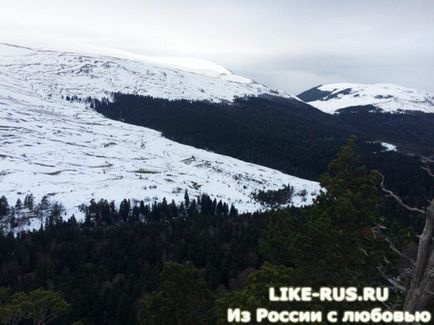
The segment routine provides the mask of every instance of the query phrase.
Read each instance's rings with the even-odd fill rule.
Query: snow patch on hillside
[[[381,144],[385,150],[386,151],[397,151],[397,147],[394,145],[389,143],[383,142],[381,142]]]

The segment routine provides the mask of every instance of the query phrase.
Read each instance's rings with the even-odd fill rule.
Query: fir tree
[[[190,261],[184,265],[171,262],[165,264],[160,276],[160,287],[156,292],[142,300],[139,319],[142,324],[212,324],[214,319],[213,310],[213,296],[211,292],[200,277],[198,271]]]

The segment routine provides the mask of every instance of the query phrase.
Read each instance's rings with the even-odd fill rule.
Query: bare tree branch
[[[377,267],[378,270],[383,278],[388,282],[396,289],[399,291],[403,292],[407,291],[406,290],[405,286],[404,286],[392,277],[386,274],[381,267]]]
[[[422,158],[421,161],[421,162],[425,165],[420,167],[427,172],[429,176],[434,177],[434,174],[429,165],[430,163],[434,163],[434,160],[426,158]]]
[[[434,174],[429,167],[425,166],[421,166],[421,168],[427,172],[429,176],[434,177]]]
[[[382,180],[380,184],[380,187],[383,191],[384,192],[393,198],[397,201],[399,205],[406,209],[410,211],[415,212],[422,214],[425,214],[425,211],[422,209],[411,207],[404,203],[401,198],[391,191],[385,188],[384,185],[384,175],[377,171],[377,172],[380,176]]]
[[[416,261],[412,264],[414,268],[411,274],[411,281],[407,290],[404,286],[405,298],[403,307],[403,311],[414,312],[417,310],[423,310],[430,302],[434,293],[434,240],[433,236],[434,230],[434,200],[433,198],[428,207],[424,209],[414,208],[409,206],[402,201],[402,199],[391,191],[384,188],[384,177],[381,173],[377,172],[381,177],[381,182],[380,186],[383,191],[396,200],[399,205],[409,211],[419,213],[424,215],[425,223],[424,228],[418,240],[418,249]],[[395,287],[400,287],[401,283],[386,275],[380,267],[378,269],[384,278]],[[427,159],[422,159],[422,163],[426,164],[421,168],[426,170],[430,176],[434,176],[428,164],[434,161]],[[392,245],[390,239],[388,242],[393,251],[403,257],[407,257]]]
[[[380,303],[388,310],[391,311],[395,310],[393,309],[395,308],[385,302],[381,301]]]
[[[385,238],[385,239],[392,251],[393,251],[400,256],[405,259],[413,265],[415,262],[415,260],[414,260],[399,250],[393,243],[389,238]]]

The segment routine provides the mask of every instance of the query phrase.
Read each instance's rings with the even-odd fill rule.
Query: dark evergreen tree
[[[380,197],[378,191],[379,178],[376,173],[358,165],[354,139],[350,139],[334,161],[330,164],[329,172],[322,177],[321,185],[326,189],[320,195],[313,206],[305,211],[301,218],[294,219],[290,212],[277,212],[270,220],[269,226],[261,243],[261,251],[265,258],[276,264],[282,264],[302,269],[306,276],[313,283],[328,285],[337,284],[341,285],[345,284],[352,285],[359,283],[365,285],[377,283],[380,279],[379,267],[392,259],[391,253],[386,242],[378,234],[382,221],[379,211]]]
[[[16,211],[20,211],[23,207],[23,203],[22,203],[21,199],[18,198],[16,203],[15,205],[15,209]]]
[[[0,199],[0,216],[5,216],[9,214],[9,206],[7,198],[4,196],[3,195]]]
[[[171,262],[167,262],[164,266],[160,276],[160,285],[158,290],[152,294],[144,298],[141,303],[141,309],[139,315],[139,321],[143,324],[213,324],[215,316],[213,312],[213,295],[199,275],[199,273],[192,263],[179,264]]]
[[[190,202],[190,200],[189,195],[187,190],[185,190],[184,199],[184,203],[186,208],[189,208]]]
[[[29,194],[25,196],[24,203],[24,208],[26,208],[30,210],[33,210],[34,204],[34,196],[31,194]]]

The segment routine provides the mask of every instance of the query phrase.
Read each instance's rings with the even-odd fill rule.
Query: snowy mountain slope
[[[380,109],[384,112],[395,112],[418,111],[429,113],[434,113],[434,93],[430,93],[422,90],[408,88],[392,84],[362,84],[340,83],[319,86],[302,93],[298,97],[309,104],[327,113],[335,114],[337,110],[352,106],[361,106],[372,105]]]
[[[39,201],[43,195],[49,195],[51,201],[60,201],[70,213],[78,213],[77,206],[93,198],[119,201],[124,198],[153,201],[163,199],[182,201],[185,188],[189,191],[191,197],[204,193],[233,204],[242,211],[250,211],[262,208],[260,204],[252,199],[252,194],[258,190],[277,189],[289,184],[295,188],[294,205],[310,203],[320,188],[318,183],[290,176],[274,170],[177,143],[164,138],[156,131],[107,119],[82,103],[66,101],[60,96],[104,96],[113,91],[145,92],[151,94],[174,97],[178,96],[198,99],[206,94],[213,99],[224,99],[248,91],[261,91],[261,86],[254,84],[241,84],[200,75],[200,87],[209,86],[204,94],[193,87],[199,84],[199,76],[159,67],[152,70],[144,64],[120,59],[98,59],[75,55],[36,51],[20,48],[1,46],[0,59],[0,195],[5,195],[11,203],[29,193],[33,193]],[[296,193],[306,190],[305,197]]]
[[[108,96],[113,92],[129,93],[171,99],[208,100],[213,101],[232,100],[237,96],[253,96],[276,92],[247,78],[235,75],[223,67],[203,61],[182,59],[177,61],[137,56],[137,60],[97,55],[92,55],[44,50],[39,50],[0,43],[0,63],[2,76],[14,75],[25,81],[39,97],[46,99],[50,98],[58,100],[64,97],[73,95],[83,98],[90,96],[99,98]],[[282,93],[283,96],[290,96]]]

